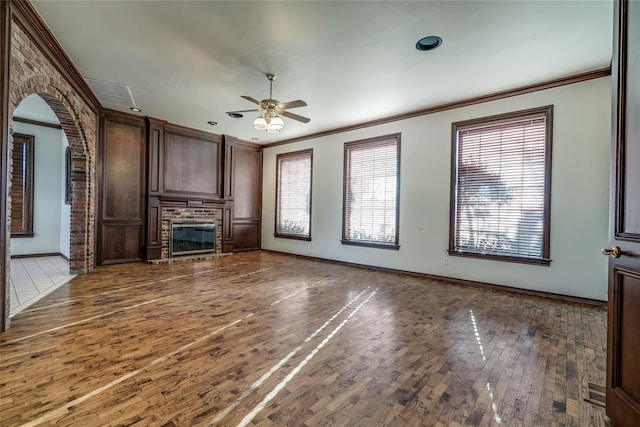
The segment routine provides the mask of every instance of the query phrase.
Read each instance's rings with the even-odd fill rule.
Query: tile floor
[[[75,277],[69,274],[69,266],[68,261],[59,256],[50,256],[46,257],[20,258],[11,260],[10,273],[11,290],[10,303],[10,317],[18,313]]]

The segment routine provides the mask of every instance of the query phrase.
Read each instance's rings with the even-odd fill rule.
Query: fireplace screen
[[[214,223],[210,222],[172,222],[171,227],[170,256],[176,256],[192,254],[209,253],[215,252],[216,234],[216,227]]]

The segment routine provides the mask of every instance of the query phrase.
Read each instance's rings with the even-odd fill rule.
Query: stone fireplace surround
[[[169,252],[171,225],[171,220],[184,220],[188,219],[199,220],[210,220],[216,224],[216,237],[215,250],[217,254],[222,253],[222,230],[223,208],[195,207],[162,207],[161,214],[162,223],[161,234],[161,259],[169,259]]]

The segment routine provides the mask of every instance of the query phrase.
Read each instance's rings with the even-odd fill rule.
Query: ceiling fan
[[[272,92],[272,85],[276,75],[267,72],[266,76],[269,81],[270,91],[268,99],[264,99],[260,101],[250,96],[240,96],[253,103],[259,105],[257,109],[230,111],[225,113],[229,115],[247,112],[259,112],[259,115],[253,123],[254,128],[261,130],[265,130],[269,133],[279,133],[284,127],[284,123],[281,117],[286,117],[301,122],[306,123],[311,122],[309,118],[286,111],[288,109],[307,106],[306,102],[302,100],[298,100],[282,103],[277,100],[273,99]]]

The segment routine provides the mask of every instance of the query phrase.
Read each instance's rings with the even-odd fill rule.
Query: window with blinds
[[[11,178],[11,222],[10,229],[12,238],[34,237],[33,224],[33,194],[34,166],[34,136],[15,133],[13,137],[12,163],[13,167]]]
[[[452,159],[452,198],[449,254],[493,258],[510,261],[549,265],[550,195],[552,124],[552,106],[535,109],[453,124]]]
[[[342,243],[358,245],[398,249],[398,228],[399,168],[400,134],[394,134],[345,144],[344,199],[343,234]]]
[[[311,222],[311,197],[312,175],[312,149],[277,155],[276,211],[275,236],[305,240],[311,240],[310,226]]]

